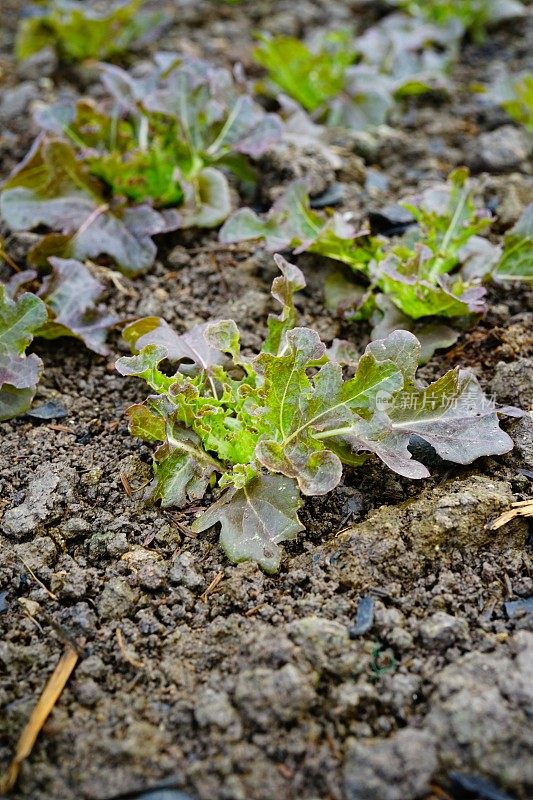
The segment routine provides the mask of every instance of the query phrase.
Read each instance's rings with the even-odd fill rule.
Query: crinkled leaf
[[[189,501],[202,498],[208,488],[210,476],[216,468],[211,461],[205,458],[199,438],[190,431],[175,428],[172,437],[168,438],[166,443],[158,448],[154,456],[154,479],[149,488],[147,495],[152,502],[160,501],[163,508],[171,506],[182,507]]]
[[[372,340],[384,339],[396,330],[405,330],[414,333],[421,345],[420,358],[420,364],[425,364],[434,354],[436,350],[446,349],[455,344],[460,333],[442,322],[424,320],[416,321],[403,314],[386,295],[377,295],[376,300],[376,308],[371,318],[373,324],[372,333]]]
[[[26,357],[25,352],[47,317],[46,305],[35,295],[28,293],[23,294],[15,301],[8,297],[5,287],[0,283],[0,420],[9,419],[22,413],[30,407],[42,370],[42,360],[34,354]]]
[[[253,559],[267,572],[276,572],[279,568],[281,557],[279,543],[293,539],[305,528],[299,521],[297,512],[301,505],[301,501],[296,483],[292,480],[278,475],[262,475],[238,490],[229,490],[201,516],[195,520],[192,527],[195,532],[202,532],[220,522],[221,527],[220,542],[229,559],[235,562]]]
[[[156,247],[151,238],[155,234],[173,230],[177,225],[178,219],[174,212],[166,212],[166,217],[147,206],[111,209],[100,193],[98,184],[88,175],[85,167],[77,161],[73,150],[66,142],[41,138],[7,181],[0,197],[0,213],[12,230],[30,230],[41,224],[61,233],[64,250],[61,255],[80,259],[95,258],[103,254],[112,256],[124,273],[133,275],[149,268],[155,259]]]
[[[221,350],[210,345],[207,340],[205,335],[210,323],[202,323],[195,326],[182,335],[178,334],[162,319],[158,317],[146,317],[128,325],[123,332],[123,336],[126,341],[135,352],[141,351],[148,345],[154,345],[163,350],[164,356],[172,361],[188,360],[201,369],[208,370],[215,365],[224,363],[225,357]]]
[[[275,84],[309,111],[315,111],[328,100],[334,97],[342,90],[347,66],[354,60],[356,54],[351,44],[351,37],[349,31],[331,33],[324,37],[317,52],[313,52],[304,42],[289,36],[278,36],[274,38],[262,36],[259,45],[253,52],[254,60],[267,69],[270,78]]]
[[[37,297],[30,293],[24,293],[15,301],[8,297],[4,285],[0,283],[0,350],[16,356],[23,354],[32,341],[38,330],[47,319],[46,305]]]
[[[274,279],[271,292],[273,297],[282,305],[282,312],[278,315],[270,314],[267,321],[268,333],[262,349],[263,352],[277,354],[283,345],[286,333],[296,326],[298,317],[293,298],[294,293],[304,288],[306,284],[303,274],[299,268],[287,261],[280,254],[275,254],[274,259],[282,274]]]
[[[130,430],[132,434],[149,441],[163,441],[154,454],[154,479],[145,493],[145,497],[152,502],[161,501],[162,507],[174,506],[181,507],[188,501],[203,497],[207,488],[211,474],[220,467],[215,460],[204,451],[199,438],[194,432],[182,427],[176,423],[174,407],[165,396],[151,396],[144,403],[132,406],[127,413],[130,420]]]
[[[240,334],[237,324],[232,320],[221,320],[217,322],[207,324],[204,333],[204,337],[209,347],[232,356],[235,363],[238,360],[240,352]]]
[[[419,386],[415,376],[420,350],[420,346],[415,336],[405,331],[397,331],[385,339],[371,343],[367,349],[379,362],[392,360],[399,365],[403,365],[405,380],[404,389],[391,399],[384,398],[382,405],[396,433],[403,432],[408,436],[416,434],[432,445],[442,458],[462,464],[470,463],[478,457],[503,453],[512,448],[512,439],[499,428],[494,401],[485,396],[474,375],[464,370],[452,370],[426,388]]]
[[[505,236],[503,254],[493,273],[493,277],[499,280],[533,280],[533,204],[529,204],[515,225]]]
[[[298,179],[288,186],[284,194],[277,200],[263,221],[251,208],[241,208],[230,216],[221,229],[219,235],[220,241],[230,243],[263,238],[269,251],[292,249],[296,252],[310,251],[349,264],[353,269],[366,272],[373,251],[358,246],[355,240],[357,235],[353,227],[345,222],[338,213],[326,219],[310,208],[306,182]]]
[[[149,112],[162,114],[175,119],[179,127],[182,138],[189,146],[192,153],[202,157],[204,164],[215,163],[229,153],[234,152],[245,154],[255,158],[261,155],[275,142],[281,138],[282,125],[278,115],[266,113],[250,96],[241,93],[228,70],[217,68],[206,62],[190,58],[178,59],[174,56],[170,66],[160,69],[158,85],[143,100],[143,106]]]
[[[73,336],[82,340],[87,347],[95,352],[106,355],[109,351],[105,344],[109,329],[116,324],[119,318],[104,306],[95,304],[105,288],[91,274],[87,267],[79,261],[51,257],[50,262],[54,273],[44,278],[40,294],[51,313],[51,319],[39,330],[38,335],[50,339],[62,336]]]
[[[392,363],[377,364],[372,355],[368,354],[360,359],[355,376],[350,381],[343,381],[341,365],[331,362],[324,364],[313,378],[309,378],[307,371],[311,365],[321,361],[325,354],[325,348],[315,331],[297,327],[287,334],[285,347],[281,354],[275,355],[263,353],[256,360],[256,367],[264,377],[263,393],[265,406],[264,419],[274,433],[259,442],[256,452],[258,460],[267,468],[297,479],[301,490],[306,494],[325,494],[336,486],[342,475],[341,461],[322,441],[321,436],[328,436],[325,432],[350,420],[355,410],[372,408],[376,395],[383,391],[393,391],[403,384],[401,375]]]
[[[419,239],[427,250],[429,256],[420,262],[419,277],[433,281],[445,274],[450,273],[460,260],[460,252],[473,236],[486,229],[490,222],[490,215],[476,208],[472,189],[468,180],[468,172],[464,167],[452,171],[446,184],[439,184],[404,202],[404,206],[413,216],[419,224]]]
[[[480,286],[467,287],[460,277],[445,283],[444,277],[433,283],[414,274],[401,274],[401,263],[397,257],[392,255],[380,262],[377,271],[377,282],[382,290],[403,313],[414,319],[429,316],[460,317],[475,313],[482,313],[485,308],[484,298],[487,290]]]
[[[523,4],[518,0],[452,0],[389,0],[389,4],[399,7],[418,17],[441,26],[457,23],[460,27],[460,33],[468,30],[475,39],[482,40],[485,35],[486,28],[505,20],[519,17],[524,15],[525,11]]]

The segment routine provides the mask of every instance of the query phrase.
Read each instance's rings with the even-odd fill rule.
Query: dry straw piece
[[[63,653],[53,673],[49,678],[41,695],[19,739],[14,758],[11,762],[4,777],[0,781],[0,795],[6,794],[15,786],[22,764],[30,755],[40,732],[43,726],[58,700],[79,658],[78,654],[72,647],[67,647]]]

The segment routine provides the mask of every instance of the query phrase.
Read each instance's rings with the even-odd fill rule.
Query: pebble
[[[23,114],[31,102],[38,98],[38,89],[34,82],[28,81],[23,81],[15,87],[4,91],[0,104],[0,121],[7,122],[12,120]]]
[[[242,671],[237,678],[234,698],[237,706],[245,716],[263,730],[268,730],[280,722],[290,722],[296,720],[316,702],[316,694],[309,677],[304,674],[294,665],[287,664],[278,670],[263,668]]]
[[[15,546],[15,551],[17,555],[23,563],[23,566],[26,566],[36,573],[41,573],[56,562],[57,552],[54,542],[48,537],[38,537],[27,543],[22,543]]]
[[[194,714],[196,721],[200,727],[205,727],[213,724],[222,730],[226,729],[239,720],[237,713],[231,704],[229,697],[225,691],[216,691],[206,686],[199,694],[194,707]]]
[[[42,405],[33,408],[24,415],[27,417],[42,421],[62,419],[67,417],[68,413],[61,404],[52,401],[50,401]]]
[[[468,636],[468,626],[465,620],[451,615],[445,612],[437,612],[428,619],[423,622],[420,627],[420,634],[424,645],[429,648],[434,649],[442,649],[450,647],[458,640],[466,640]]]
[[[472,166],[492,172],[508,172],[518,167],[523,161],[527,159],[531,151],[531,145],[525,132],[513,125],[504,125],[492,131],[481,134],[472,146],[476,148],[470,157]]]
[[[355,638],[366,633],[372,628],[374,617],[374,599],[370,596],[365,596],[359,599],[356,617],[355,625],[351,627],[348,631],[350,638]]]
[[[533,614],[533,597],[528,597],[530,598],[506,602],[503,607],[505,614],[508,619],[513,619],[518,616]]]
[[[98,602],[98,612],[101,618],[108,619],[117,619],[128,614],[138,599],[138,593],[131,588],[127,580],[119,577],[112,577],[105,585]]]
[[[177,555],[169,571],[169,579],[174,583],[183,585],[189,589],[194,590],[204,586],[205,582],[203,576],[194,568],[194,558],[191,553],[185,551]]]

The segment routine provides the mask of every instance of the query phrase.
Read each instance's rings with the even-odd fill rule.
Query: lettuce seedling
[[[76,153],[69,143],[49,136],[39,137],[26,157],[5,182],[0,197],[0,214],[11,230],[30,230],[42,225],[55,232],[46,236],[29,251],[28,260],[32,266],[46,265],[48,256],[57,255],[79,259],[94,258],[104,254],[112,257],[125,274],[134,275],[147,270],[152,265],[157,249],[150,237],[177,228],[178,217],[175,211],[169,210],[159,213],[148,205],[130,206],[106,198],[99,183],[90,173],[86,165],[76,157]]]
[[[407,96],[433,92],[445,92],[449,89],[444,74],[456,52],[457,35],[453,30],[445,30],[401,14],[391,15],[370,28],[362,36],[355,38],[347,31],[330,32],[318,37],[310,45],[289,36],[261,37],[260,44],[254,52],[254,59],[268,71],[268,81],[259,84],[259,90],[275,95],[281,90],[312,114],[314,118],[329,125],[363,129],[379,125],[385,122],[395,101]]]
[[[293,182],[263,220],[250,208],[239,209],[224,223],[219,235],[221,241],[227,243],[263,239],[268,250],[278,249],[316,253],[348,265],[364,283],[363,287],[352,284],[337,273],[327,277],[325,291],[328,308],[351,320],[372,319],[376,335],[383,335],[399,327],[416,332],[422,342],[423,359],[427,360],[437,347],[447,347],[457,339],[458,333],[434,317],[467,319],[483,312],[485,290],[479,282],[494,264],[494,254],[484,254],[483,247],[491,244],[478,236],[490,223],[490,217],[476,208],[466,169],[458,169],[450,175],[448,183],[428,189],[404,205],[418,225],[406,232],[402,238],[392,241],[376,236],[369,236],[366,229],[357,234],[338,212],[326,217],[310,209],[305,181]],[[464,261],[471,267],[475,256],[483,265],[483,270],[463,275],[460,267]]]
[[[460,317],[484,311],[483,290],[480,286],[469,286],[461,276],[450,274],[461,262],[461,251],[471,239],[490,225],[490,217],[476,209],[466,169],[460,168],[450,174],[448,185],[426,190],[413,203],[403,202],[403,206],[411,213],[418,224],[414,234],[406,233],[400,243],[393,246],[371,269],[377,286],[386,294],[403,313],[414,319],[429,316]]]
[[[389,0],[389,4],[400,8],[415,16],[438,25],[446,25],[453,23],[459,24],[463,32],[468,31],[474,40],[481,41],[486,37],[486,29],[503,21],[520,17],[525,14],[525,8],[520,0]]]
[[[315,111],[339,94],[344,88],[347,67],[356,60],[357,54],[353,47],[353,38],[349,31],[328,32],[319,42],[315,53],[304,42],[289,36],[272,37],[264,35],[260,36],[260,45],[253,50],[253,59],[268,71],[270,80],[309,111]]]
[[[306,180],[297,180],[290,184],[283,195],[275,202],[265,219],[261,219],[253,209],[246,207],[239,209],[230,216],[219,232],[220,241],[227,244],[245,241],[263,240],[268,251],[285,250],[291,249],[295,253],[310,252],[330,258],[348,265],[355,271],[367,274],[369,264],[380,252],[380,243],[377,238],[357,233],[354,227],[346,222],[340,214],[334,213],[326,217],[310,208]]]
[[[38,121],[47,132],[67,137],[89,173],[102,180],[113,197],[123,197],[132,202],[150,202],[157,207],[180,207],[179,227],[213,227],[224,221],[231,209],[230,189],[225,173],[229,171],[245,182],[254,182],[256,175],[250,161],[261,155],[282,136],[282,123],[277,115],[265,112],[235,81],[228,70],[215,68],[205,62],[166,53],[158,53],[151,71],[139,79],[115,66],[102,64],[102,79],[112,102],[99,105],[89,101],[80,101],[76,107],[52,106],[38,114]]]
[[[297,517],[302,495],[324,495],[339,485],[344,466],[358,466],[373,453],[397,473],[415,479],[429,475],[427,468],[413,457],[408,446],[414,434],[429,443],[445,459],[466,465],[480,456],[508,452],[513,442],[499,427],[495,405],[485,397],[473,374],[456,368],[426,387],[416,377],[420,345],[408,331],[399,331],[369,345],[356,364],[353,377],[346,379],[338,359],[350,349],[339,343],[328,352],[315,330],[298,327],[292,294],[305,285],[302,272],[278,255],[274,256],[282,274],[274,280],[272,294],[283,305],[281,315],[270,315],[266,340],[259,355],[249,359],[240,351],[239,330],[233,320],[205,323],[180,336],[159,318],[143,318],[125,329],[125,336],[135,355],[118,359],[117,368],[121,374],[143,378],[152,390],[146,401],[128,409],[131,434],[158,444],[154,459],[154,479],[146,495],[167,507],[202,498],[210,485],[223,491],[216,503],[193,523],[193,529],[200,532],[220,522],[222,547],[232,561],[255,560],[267,571],[278,570],[281,557],[280,542],[292,539],[304,528]],[[177,364],[175,372],[162,368],[162,361]]]
[[[493,88],[493,94],[495,98],[511,118],[521,125],[531,134],[533,134],[533,73],[529,72],[518,76],[514,76],[504,73]]]
[[[110,3],[79,2],[78,0],[44,0],[46,2],[32,5],[31,15],[21,20],[16,39],[16,54],[18,59],[25,59],[47,47],[54,47],[62,61],[78,61],[90,58],[108,58],[126,51],[144,34],[159,23],[163,17],[159,14],[144,13],[140,11],[143,0],[116,0]]]

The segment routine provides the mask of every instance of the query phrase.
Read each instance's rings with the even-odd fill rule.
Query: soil
[[[151,448],[129,436],[123,409],[144,397],[143,386],[114,372],[116,355],[125,349],[115,332],[109,358],[94,355],[68,340],[35,345],[46,366],[34,405],[53,400],[66,410],[66,418],[48,423],[22,418],[3,424],[0,445],[0,768],[8,765],[20,733],[66,642],[74,640],[82,658],[21,772],[13,800],[100,800],[131,796],[165,782],[193,800],[427,800],[478,796],[526,799],[533,791],[531,737],[533,640],[531,605],[511,603],[532,596],[531,554],[533,535],[524,518],[492,532],[486,525],[514,502],[530,498],[533,463],[533,422],[530,416],[502,422],[515,441],[513,453],[460,468],[433,458],[433,477],[420,483],[401,478],[376,461],[348,473],[332,495],[308,500],[301,514],[308,531],[286,547],[280,575],[267,577],[254,564],[231,565],[218,547],[216,531],[196,537],[188,529],[197,509],[179,511],[145,507],[140,497],[150,474]],[[533,30],[531,18],[495,31],[483,45],[465,44],[453,76],[455,89],[448,101],[437,104],[419,98],[396,111],[390,126],[363,138],[334,133],[345,167],[337,174],[312,150],[285,161],[279,152],[261,163],[263,202],[267,204],[298,171],[314,178],[318,193],[338,179],[347,186],[343,209],[356,218],[440,179],[458,164],[470,164],[481,193],[496,213],[495,240],[517,219],[532,189],[531,164],[491,165],[479,138],[510,124],[505,114],[469,89],[490,79],[503,61],[511,70],[525,67]],[[262,248],[217,249],[216,234],[193,231],[163,238],[151,273],[133,282],[102,268],[108,303],[122,316],[160,315],[180,331],[202,320],[232,316],[244,332],[244,345],[258,347],[271,303],[269,288],[276,267]],[[238,5],[166,1],[170,24],[157,47],[183,50],[227,64],[239,59],[254,74],[250,54],[254,30],[307,36],[323,26],[355,24],[360,30],[377,18],[380,6],[355,2],[260,2]],[[478,327],[464,334],[451,352],[436,356],[421,372],[428,379],[457,363],[473,369],[498,402],[533,408],[533,293],[524,286],[491,286],[489,311]],[[94,73],[83,67],[60,71],[55,64],[15,67],[11,44],[22,2],[3,0],[0,40],[0,170],[3,177],[24,154],[34,136],[29,110],[34,101],[97,90]],[[332,319],[321,302],[324,265],[317,257],[299,256],[309,284],[298,300],[304,324],[313,324],[327,342],[339,334],[365,346],[369,329]],[[502,794],[461,794],[456,772],[493,783]],[[34,234],[10,235],[9,253],[21,265]],[[374,609],[370,626],[354,627],[362,597]]]

